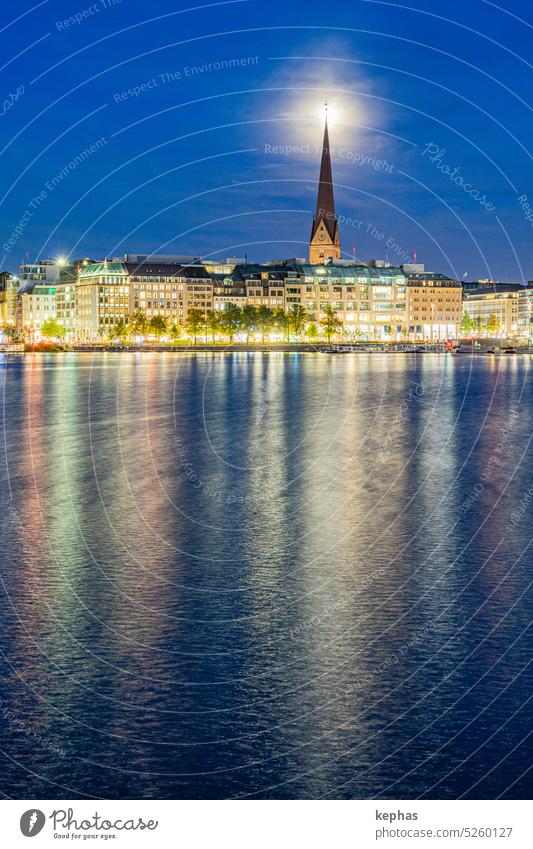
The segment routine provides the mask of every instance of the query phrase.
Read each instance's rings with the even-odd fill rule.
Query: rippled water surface
[[[1,442],[1,747],[0,790],[14,797],[326,798],[519,798],[531,796],[531,638],[531,519],[533,504],[530,439],[533,406],[528,357],[270,354],[74,354],[13,356],[0,362],[4,427]]]

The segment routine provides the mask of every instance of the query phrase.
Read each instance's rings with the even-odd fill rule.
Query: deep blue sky
[[[3,3],[0,20],[3,43],[0,101],[20,92],[10,107],[0,106],[1,179],[0,244],[5,246],[21,220],[25,219],[9,250],[0,250],[1,269],[16,270],[24,256],[111,256],[131,252],[188,253],[218,256],[245,255],[254,260],[305,255],[314,207],[322,130],[321,105],[327,96],[335,122],[331,129],[337,212],[354,221],[341,224],[342,252],[365,258],[387,256],[401,262],[414,250],[432,271],[519,281],[533,278],[533,224],[519,198],[526,195],[533,211],[531,76],[533,32],[530,0],[449,0],[412,0],[414,5],[363,0],[331,4],[306,0],[218,3],[124,0],[20,0],[15,4]],[[99,148],[51,190],[45,185],[87,147],[104,138]],[[186,69],[231,60],[245,60],[242,66],[191,74]],[[472,197],[438,167],[439,163],[463,178],[479,197]],[[124,91],[155,79],[148,91],[117,101]],[[269,152],[269,146],[310,145],[290,155]],[[85,10],[88,16],[68,27],[63,21]],[[434,162],[424,150],[444,150]],[[38,206],[31,200],[42,193]]]

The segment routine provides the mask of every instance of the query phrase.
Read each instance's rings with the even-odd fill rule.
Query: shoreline
[[[455,355],[476,354],[502,355],[517,354],[533,354],[532,346],[524,345],[501,345],[480,344],[475,347],[471,345],[462,345],[460,350],[449,349],[436,343],[425,345],[394,344],[381,346],[368,344],[354,345],[350,343],[350,350],[334,350],[343,347],[343,343],[334,344],[320,343],[316,345],[301,343],[269,344],[240,344],[224,345],[208,344],[184,345],[134,345],[130,346],[110,345],[76,345],[61,347],[52,345],[48,348],[37,346],[12,345],[0,348],[0,353],[10,354],[87,353],[97,354],[106,353],[126,354],[131,353],[169,353],[174,354],[191,353],[303,353],[336,355],[355,354],[451,354]]]

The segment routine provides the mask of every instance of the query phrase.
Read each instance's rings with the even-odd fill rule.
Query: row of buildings
[[[426,272],[420,264],[397,267],[378,261],[362,263],[330,258],[319,265],[296,259],[254,265],[235,258],[214,264],[186,257],[145,257],[137,255],[95,262],[85,258],[74,263],[46,261],[22,266],[20,277],[0,274],[0,323],[15,325],[20,332],[38,337],[43,323],[51,317],[64,326],[68,341],[97,342],[113,336],[113,329],[119,321],[127,322],[132,313],[142,309],[148,319],[157,315],[165,317],[167,324],[184,324],[191,309],[207,312],[223,310],[226,304],[263,306],[286,311],[296,304],[305,310],[309,321],[318,324],[329,304],[342,321],[345,338],[385,341],[439,341],[458,338],[465,326],[464,313],[470,316],[472,330],[503,337],[530,340],[533,286],[480,283],[466,286],[443,274]]]
[[[15,325],[20,332],[38,337],[42,324],[52,317],[65,328],[67,340],[90,343],[112,338],[114,327],[140,309],[148,319],[160,315],[170,324],[184,325],[192,309],[204,312],[223,310],[227,304],[263,306],[287,311],[296,304],[304,309],[309,322],[319,326],[328,304],[341,319],[344,338],[383,341],[440,341],[458,338],[469,323],[473,330],[507,338],[530,340],[533,286],[508,286],[487,281],[466,285],[444,274],[428,272],[418,263],[393,266],[382,260],[363,262],[342,259],[338,220],[335,209],[328,129],[326,120],[316,207],[311,232],[308,257],[254,264],[238,258],[208,262],[199,257],[139,255],[96,261],[87,258],[59,261],[47,260],[21,266],[19,277],[0,273],[0,323]]]

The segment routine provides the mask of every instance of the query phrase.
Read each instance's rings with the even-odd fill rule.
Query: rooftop
[[[102,261],[104,262],[92,263],[81,268],[78,276],[81,279],[106,276],[112,275],[115,276],[119,275],[126,276],[127,273],[122,262],[110,261]]]
[[[148,261],[144,263],[138,263],[128,262],[122,263],[127,274],[137,277],[181,277],[197,279],[211,278],[209,273],[202,265],[193,265],[173,264]]]

